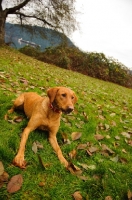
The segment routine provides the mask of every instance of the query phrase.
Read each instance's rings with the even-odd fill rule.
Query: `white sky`
[[[97,52],[101,53],[102,52],[108,57],[112,57],[122,63],[127,67],[132,69],[132,0],[76,0],[76,9],[82,13],[78,15],[77,20],[80,24],[80,29],[74,32],[70,38],[71,38],[75,45],[76,45],[82,50],[89,52]]]

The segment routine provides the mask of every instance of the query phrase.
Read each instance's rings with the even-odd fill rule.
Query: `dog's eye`
[[[74,99],[74,96],[70,97],[73,99]]]
[[[63,97],[67,97],[66,96],[65,92],[64,94],[62,94]]]

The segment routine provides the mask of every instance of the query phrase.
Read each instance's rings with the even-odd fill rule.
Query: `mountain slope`
[[[74,45],[70,39],[63,34],[58,32],[51,29],[41,27],[37,26],[29,26],[21,27],[20,25],[16,24],[6,23],[5,27],[6,33],[5,37],[6,43],[8,43],[12,42],[12,46],[18,49],[23,47],[26,45],[36,46],[40,47],[41,50],[43,50],[48,47],[53,46],[60,45],[65,37],[65,40],[68,44],[70,46],[74,46]]]

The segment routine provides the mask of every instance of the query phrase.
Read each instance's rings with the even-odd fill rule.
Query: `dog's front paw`
[[[26,164],[27,164],[25,160],[24,161],[24,156],[20,156],[18,155],[14,158],[13,163],[13,165],[21,168],[21,169],[25,169],[26,168]]]

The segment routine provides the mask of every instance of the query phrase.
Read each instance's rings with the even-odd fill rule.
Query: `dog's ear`
[[[53,88],[51,88],[47,90],[47,94],[49,98],[51,103],[53,103],[54,100],[58,90],[60,89],[57,87]]]
[[[75,105],[78,99],[75,93],[73,94],[74,96],[74,103]]]

